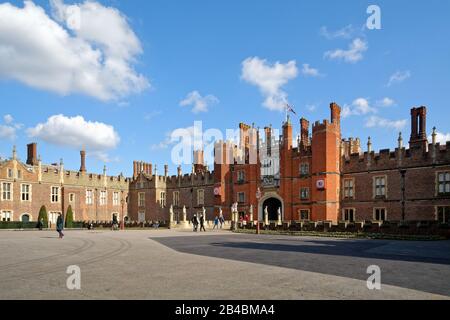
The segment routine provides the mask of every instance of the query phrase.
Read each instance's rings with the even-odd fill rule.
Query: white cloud
[[[378,127],[383,128],[387,128],[399,130],[403,129],[407,124],[407,120],[406,119],[402,120],[392,120],[386,119],[376,116],[372,116],[367,119],[365,126],[368,128],[373,128]]]
[[[255,57],[245,59],[242,64],[242,73],[241,78],[247,82],[258,87],[265,99],[263,105],[270,110],[280,111],[285,110],[286,104],[288,101],[286,92],[281,88],[291,80],[296,78],[298,74],[298,70],[296,65],[296,61],[290,61],[284,64],[277,62],[273,64],[268,63],[266,60]]]
[[[321,76],[321,75],[318,69],[313,68],[308,64],[303,64],[301,72],[302,72],[302,74],[306,76],[317,77]]]
[[[3,116],[4,125],[0,124],[0,138],[3,139],[14,140],[17,136],[17,130],[21,129],[23,125],[18,123],[14,123],[14,119],[11,114],[7,114]]]
[[[61,115],[54,115],[49,117],[46,123],[38,123],[35,127],[27,129],[27,133],[30,138],[37,138],[49,143],[57,145],[80,149],[85,148],[91,154],[100,159],[106,159],[106,152],[117,147],[120,142],[120,138],[113,126],[98,122],[86,121],[82,116],[68,117]]]
[[[377,106],[384,107],[388,107],[395,106],[396,104],[394,100],[390,98],[386,97],[376,102]]]
[[[219,103],[219,99],[213,95],[208,95],[203,97],[198,91],[192,91],[187,95],[185,99],[180,102],[180,106],[193,106],[192,112],[194,113],[207,112],[209,107],[210,106],[214,104]]]
[[[86,1],[82,4],[66,5],[60,0],[51,0],[52,18],[47,14],[44,9],[30,1],[25,1],[24,8],[16,7],[9,3],[0,4],[0,77],[15,80],[35,88],[51,91],[62,95],[83,94],[105,101],[116,100],[133,93],[138,93],[150,87],[148,80],[133,69],[137,56],[142,53],[142,48],[139,40],[129,25],[125,16],[117,9],[103,6],[95,1]]]
[[[326,26],[322,26],[320,30],[320,34],[324,37],[330,40],[332,39],[341,38],[348,39],[352,37],[355,32],[355,28],[351,25],[347,25],[341,29],[334,31],[329,31],[327,27]]]
[[[447,141],[450,141],[450,133],[444,134],[446,133],[436,132],[436,139],[437,143],[440,143],[441,145],[445,145]],[[428,141],[432,141],[432,135],[429,135],[428,139],[430,140]]]
[[[4,115],[3,119],[5,120],[3,121],[7,124],[11,124],[14,120],[14,118],[9,114],[5,115]]]
[[[306,105],[307,110],[311,112],[312,112],[316,111],[317,107],[315,104],[309,104],[311,105]]]
[[[409,71],[397,71],[391,76],[388,82],[387,87],[389,87],[393,85],[394,84],[402,83],[402,82],[411,77],[411,72]]]
[[[11,126],[4,125],[0,125],[0,138],[3,139],[14,140],[16,137],[16,128],[15,128]]]
[[[355,63],[363,59],[363,53],[368,50],[368,46],[367,42],[359,38],[355,38],[352,42],[347,50],[339,49],[332,51],[328,51],[324,53],[325,58],[332,60],[343,60],[350,63]]]
[[[376,113],[377,111],[376,109],[372,107],[367,99],[363,98],[358,98],[353,101],[351,105],[344,105],[343,109],[342,110],[342,118],[346,118],[353,115],[365,115],[369,113]]]

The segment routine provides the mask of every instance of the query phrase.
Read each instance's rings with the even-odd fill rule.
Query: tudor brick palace
[[[160,175],[156,166],[140,161],[133,162],[133,176],[129,178],[123,176],[109,177],[105,168],[101,174],[88,173],[86,169],[86,153],[81,151],[81,165],[78,171],[66,170],[63,163],[49,165],[43,164],[37,154],[37,144],[28,144],[28,156],[25,164],[17,158],[15,147],[11,159],[0,159],[0,182],[1,192],[0,205],[1,221],[36,221],[41,206],[46,205],[50,221],[55,222],[58,213],[65,213],[70,204],[76,221],[110,221],[114,215],[120,219],[135,221],[168,220],[171,207],[176,220],[180,220],[183,211],[187,212],[188,219],[195,213],[205,210],[209,221],[221,210],[226,218],[231,218],[231,206],[236,202],[241,216],[253,211],[254,219],[265,220],[264,212],[268,212],[269,220],[277,220],[279,210],[284,221],[297,220],[326,221],[424,221],[437,220],[443,223],[450,222],[450,141],[443,145],[437,144],[435,129],[432,134],[432,141],[428,141],[426,126],[426,107],[412,108],[411,113],[411,133],[408,147],[400,133],[397,149],[374,152],[370,138],[362,151],[360,138],[343,139],[341,135],[340,107],[333,102],[330,106],[331,119],[313,123],[310,135],[310,123],[305,119],[300,120],[300,134],[297,147],[293,147],[293,125],[289,118],[283,124],[281,137],[275,137],[271,127],[265,127],[263,137],[255,127],[240,123],[240,140],[238,145],[221,141],[216,143],[214,170],[210,171],[204,163],[202,151],[194,151],[194,164],[191,174],[183,174],[180,166],[176,175],[170,177],[168,165]],[[252,154],[258,155],[252,160]]]

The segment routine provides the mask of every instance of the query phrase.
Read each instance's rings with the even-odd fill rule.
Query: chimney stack
[[[86,153],[84,149],[80,151],[80,152],[81,161],[80,172],[85,173],[86,171]]]
[[[300,121],[301,131],[300,145],[300,149],[305,150],[309,144],[309,121],[304,118],[303,117]]]
[[[136,179],[138,175],[138,165],[137,161],[133,161],[133,178]]]
[[[339,127],[340,126],[341,110],[340,106],[334,102],[330,104],[331,114],[331,121],[332,123],[336,123]]]
[[[37,152],[37,143],[32,143],[27,145],[27,162],[25,162],[29,165],[34,166],[38,165]]]
[[[270,126],[271,127],[267,127],[263,130],[265,130],[265,136],[266,142],[267,156],[271,157],[272,153],[272,127]]]

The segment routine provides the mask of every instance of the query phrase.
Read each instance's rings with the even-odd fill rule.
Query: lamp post
[[[120,229],[123,230],[125,229],[125,223],[124,206],[124,202],[125,202],[123,198],[123,190],[121,193],[121,216],[122,216]]]
[[[260,235],[260,231],[259,214],[259,207],[258,209],[258,214],[256,230],[256,234]],[[259,199],[260,200],[262,196],[260,188],[259,187],[256,193],[256,197],[259,203]]]

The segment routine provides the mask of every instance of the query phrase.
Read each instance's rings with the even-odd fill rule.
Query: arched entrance
[[[31,221],[31,218],[29,214],[26,213],[21,216],[21,221],[25,223],[27,223]]]
[[[269,217],[269,221],[278,221],[278,209],[281,208],[282,221],[284,218],[284,202],[282,198],[275,192],[266,192],[260,200],[258,204],[258,217],[259,221],[264,221],[264,210],[266,206],[268,207]]]
[[[279,199],[275,198],[269,198],[263,202],[263,213],[265,212],[265,208],[267,207],[269,216],[269,221],[277,221],[278,219],[278,210],[280,209],[282,213],[283,211],[282,203]]]

